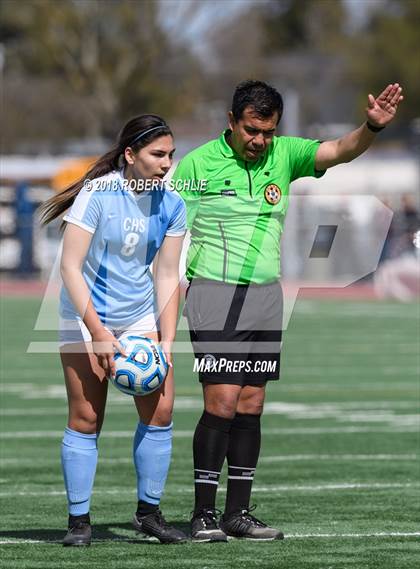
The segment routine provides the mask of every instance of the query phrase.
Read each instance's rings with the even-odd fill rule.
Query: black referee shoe
[[[191,536],[193,541],[198,542],[227,542],[227,537],[224,531],[219,526],[217,520],[217,514],[220,511],[213,509],[208,509],[204,508],[198,512],[194,512],[191,521]]]
[[[136,513],[133,518],[133,525],[136,530],[137,531],[151,537],[156,537],[160,542],[165,544],[186,542],[188,538],[183,532],[169,525],[164,518],[160,510],[155,511],[155,512],[142,516]]]
[[[221,529],[229,536],[241,539],[245,539],[265,541],[280,540],[284,538],[283,532],[277,529],[268,526],[250,514],[250,511],[254,510],[255,506],[249,509],[244,509],[233,513],[228,516],[223,515],[220,524]]]
[[[85,515],[77,516],[69,515],[68,531],[63,540],[63,546],[91,546],[91,534],[92,536],[89,513]]]

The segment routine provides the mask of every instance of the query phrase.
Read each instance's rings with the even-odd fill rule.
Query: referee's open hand
[[[368,105],[366,109],[366,114],[368,122],[375,127],[384,127],[391,122],[396,114],[399,103],[403,100],[402,88],[398,83],[394,83],[387,86],[376,99],[372,94],[368,94]]]

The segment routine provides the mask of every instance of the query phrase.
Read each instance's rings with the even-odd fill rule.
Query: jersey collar
[[[226,136],[231,133],[231,130],[228,128],[223,131],[218,140],[219,142],[220,149],[222,153],[225,157],[231,157],[240,158],[239,156],[228,143],[226,139]]]

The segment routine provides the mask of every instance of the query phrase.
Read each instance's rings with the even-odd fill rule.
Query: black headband
[[[142,137],[151,132],[157,129],[162,128],[166,128],[167,126],[166,124],[163,124],[156,126],[146,130],[135,137],[135,139],[131,142],[131,146],[132,145],[139,141]]]

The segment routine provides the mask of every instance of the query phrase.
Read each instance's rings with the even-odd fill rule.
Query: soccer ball
[[[151,393],[158,389],[163,383],[166,377],[168,370],[168,365],[161,347],[150,338],[134,335],[128,335],[118,339],[128,355],[125,357],[120,353],[116,353],[114,357],[116,368],[116,373],[115,378],[111,378],[112,384],[124,393],[134,396],[143,396]]]

